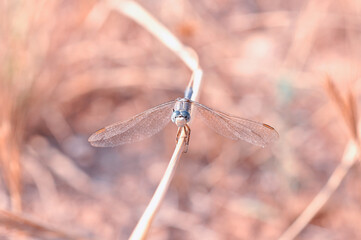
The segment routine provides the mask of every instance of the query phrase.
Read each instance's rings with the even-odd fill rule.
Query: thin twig
[[[185,146],[185,142],[186,134],[183,127],[180,138],[177,144],[171,159],[165,172],[152,198],[142,216],[138,222],[129,239],[132,240],[136,240],[145,239],[148,232],[151,224],[161,204],[168,189],[170,183],[173,177],[181,155]],[[191,99],[196,100],[199,92],[198,89],[199,89],[202,77],[202,72],[199,68],[198,70],[194,72],[191,78],[190,83],[187,88],[192,88],[196,89],[193,93]],[[192,82],[194,87],[191,86]]]
[[[192,76],[186,89],[186,95],[192,100],[197,100],[199,95],[199,91],[203,74],[201,68],[199,67],[198,56],[194,50],[182,44],[180,40],[136,2],[127,0],[118,2],[119,1],[109,0],[108,3],[109,10],[116,10],[129,17],[147,30],[172,51],[189,67],[192,72]],[[174,174],[184,148],[185,148],[185,140],[186,134],[183,127],[180,137],[168,166],[151,200],[132,233],[129,239],[136,240],[145,239],[150,228],[152,222],[164,198]]]
[[[129,239],[132,240],[145,239],[146,235],[155,216],[163,200],[168,188],[171,181],[173,177],[181,155],[183,151],[184,146],[185,133],[183,129],[181,135],[181,136],[176,146],[175,150],[162,179],[159,184],[152,198],[143,214],[141,218],[138,222]]]
[[[113,0],[109,0],[108,2],[111,9],[117,10],[133,20],[150,32],[152,34],[167,47],[175,53],[193,72],[198,68],[198,57],[195,51],[192,49],[183,45],[179,39],[174,35],[163,25],[158,21],[149,13],[141,6],[137,3],[133,1],[128,0],[120,1]]]

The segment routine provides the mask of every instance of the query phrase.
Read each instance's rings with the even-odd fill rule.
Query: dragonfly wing
[[[171,101],[157,106],[141,113],[124,122],[119,122],[106,127],[99,130],[90,136],[88,140],[93,146],[102,147],[111,147],[127,143],[135,142],[151,136],[157,133],[166,126],[169,122],[171,118],[172,111],[175,101]]]
[[[234,131],[228,123],[227,120],[209,108],[203,105],[193,101],[193,105],[192,109],[196,114],[196,116],[200,116],[200,117],[206,124],[209,127],[219,134],[231,139],[236,140],[240,139],[235,135]]]
[[[194,109],[200,116],[203,121],[212,129],[219,134],[232,139],[236,140],[240,139],[256,145],[264,147],[269,143],[275,141],[279,136],[276,130],[269,125],[241,118],[230,116],[224,113],[213,110],[201,104],[194,102],[193,106],[195,106]]]

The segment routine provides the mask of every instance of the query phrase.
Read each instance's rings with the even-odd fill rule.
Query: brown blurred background
[[[355,0],[343,1],[320,0],[300,1],[289,0],[221,1],[145,1],[137,1],[173,32],[184,43],[195,49],[199,56],[204,73],[200,102],[215,109],[246,118],[268,123],[278,130],[280,138],[275,144],[263,149],[244,142],[235,142],[218,135],[196,119],[192,124],[192,133],[188,153],[183,155],[178,171],[152,228],[149,239],[277,239],[321,189],[340,160],[349,135],[344,123],[325,92],[324,81],[327,73],[342,89],[353,89],[357,94],[361,86],[359,79],[361,59],[360,31],[361,27],[361,3]],[[123,120],[161,103],[181,97],[190,77],[190,72],[177,57],[144,29],[116,11],[94,16],[95,1],[80,1],[60,0],[42,1],[6,0],[0,2],[0,151],[1,167],[0,208],[18,213],[22,212],[34,219],[71,232],[99,239],[124,239],[128,237],[151,197],[164,171],[175,146],[176,127],[171,124],[158,134],[144,141],[113,148],[100,149],[91,147],[87,140],[91,133],[111,123]],[[297,239],[361,239],[361,212],[360,169],[354,168],[327,204]],[[40,239],[14,229],[0,226],[1,239]]]

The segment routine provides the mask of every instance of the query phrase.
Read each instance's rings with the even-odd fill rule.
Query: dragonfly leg
[[[178,142],[179,138],[179,137],[181,133],[182,128],[178,128],[176,138],[176,142]]]
[[[186,153],[188,151],[188,147],[189,143],[191,130],[189,126],[187,124],[184,126],[185,134],[186,134],[185,145],[183,152]]]
[[[184,127],[186,135],[186,139],[185,140],[187,146],[189,143],[191,130],[189,126],[186,124]]]
[[[185,148],[184,153],[186,153],[188,148],[190,137],[190,132],[191,132],[190,128],[187,124],[183,127],[179,128],[178,129],[176,137],[176,142],[178,142],[180,136],[183,129],[184,129],[185,133],[186,137],[185,135]]]

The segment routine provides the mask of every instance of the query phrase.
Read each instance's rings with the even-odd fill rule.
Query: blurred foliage
[[[268,123],[280,131],[280,140],[271,147],[263,149],[241,142],[233,142],[216,134],[196,120],[192,124],[192,134],[188,153],[184,155],[179,170],[150,234],[149,239],[276,239],[298,215],[321,188],[339,161],[349,135],[341,119],[324,92],[323,84],[326,72],[341,86],[353,89],[357,94],[360,89],[360,16],[361,4],[357,1],[231,1],[138,1],[183,41],[196,50],[205,73],[200,102],[231,114]],[[92,132],[108,124],[128,118],[153,106],[182,96],[190,75],[182,62],[146,31],[130,20],[114,11],[95,12],[101,5],[95,1],[78,1],[60,0],[42,1],[6,0],[0,2],[0,149],[1,171],[0,205],[2,209],[26,213],[46,223],[99,239],[127,239],[159,181],[175,144],[176,127],[171,125],[155,136],[142,142],[106,149],[95,149],[88,144],[87,139]],[[347,177],[341,188],[299,237],[299,239],[360,239],[359,224],[361,218],[358,168]],[[6,239],[19,239],[19,232],[0,226],[0,236]],[[31,235],[21,234],[21,239],[37,239]]]

